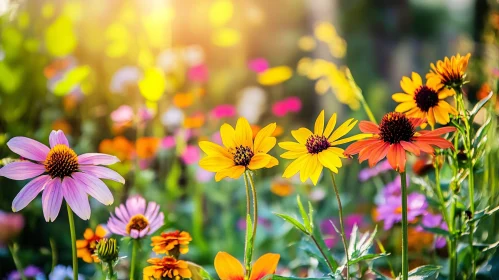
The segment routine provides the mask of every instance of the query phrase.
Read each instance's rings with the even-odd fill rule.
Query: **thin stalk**
[[[136,258],[138,246],[139,241],[136,239],[133,240],[132,250],[131,263],[130,270],[130,274],[129,276],[130,280],[133,280],[135,276]]]
[[[74,219],[73,213],[69,205],[69,204],[66,203],[67,207],[68,217],[70,228],[70,232],[72,244],[72,254],[73,274],[73,279],[78,279],[78,263],[76,245],[76,237]]]
[[[57,264],[57,251],[55,242],[52,237],[49,240],[51,248],[52,262],[51,266],[51,270],[52,272],[54,268]]]
[[[332,273],[334,273],[334,271],[333,267],[324,251],[323,250],[316,239],[312,233],[309,235],[314,242],[316,246],[321,253],[331,272]]]
[[[252,252],[254,249],[254,245],[256,237],[256,234],[258,222],[258,209],[257,196],[256,189],[254,184],[254,180],[249,172],[251,171],[247,171],[246,173],[251,187],[253,199],[253,226],[252,233],[251,248]],[[249,261],[251,262],[251,258]],[[251,274],[251,270],[250,268],[250,272]]]
[[[27,279],[24,273],[24,270],[20,261],[17,254],[18,249],[16,244],[13,244],[8,246],[12,256],[16,269],[18,272],[22,280],[27,280]]]
[[[377,123],[375,118],[368,104],[364,98],[362,94],[361,93],[362,98],[360,98],[360,101],[370,121],[374,123]]]
[[[402,238],[402,280],[408,280],[408,224],[407,211],[408,213],[407,204],[407,185],[406,172],[401,172],[401,179],[402,201],[402,233],[403,231]]]
[[[110,280],[114,279],[114,275],[113,262],[111,261],[109,262],[107,262],[108,270],[108,278],[106,278]]]
[[[346,264],[347,280],[350,280],[349,261],[348,244],[347,244],[344,226],[343,215],[343,211],[338,188],[333,173],[330,169],[330,173],[332,181],[338,204],[340,223],[341,235],[346,257]]]
[[[245,241],[244,258],[244,262],[245,268],[246,278],[249,279],[249,273],[251,268],[250,264],[251,260],[248,259],[249,253],[248,248],[249,250],[249,242],[247,233],[247,229],[245,232]],[[245,223],[247,218],[251,213],[250,212],[250,199],[251,201],[250,193],[250,189],[248,181],[247,175],[245,172],[244,177],[245,186],[246,194],[246,210]],[[254,224],[257,221],[253,221]]]

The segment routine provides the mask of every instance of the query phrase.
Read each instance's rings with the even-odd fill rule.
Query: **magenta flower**
[[[12,210],[16,212],[24,208],[42,191],[42,204],[45,221],[54,221],[58,215],[62,203],[63,197],[74,212],[81,218],[87,221],[90,217],[91,211],[88,199],[88,194],[107,206],[114,202],[113,196],[108,187],[99,179],[110,179],[124,184],[124,178],[115,171],[98,165],[110,165],[120,161],[117,157],[105,154],[95,153],[87,153],[78,156],[69,146],[67,139],[62,130],[52,131],[49,137],[50,149],[40,142],[24,137],[14,137],[6,144],[10,149],[26,160],[11,163],[0,169],[0,175],[14,180],[24,180],[34,178],[18,194],[14,199],[12,205]]]
[[[257,73],[259,73],[263,72],[269,68],[269,64],[267,60],[264,58],[257,58],[250,61],[249,60],[248,66],[251,70]]]
[[[180,157],[185,164],[190,165],[198,162],[200,158],[200,151],[198,147],[193,145],[187,145],[182,153]]]
[[[300,99],[298,97],[292,96],[276,102],[272,107],[272,111],[274,115],[278,117],[282,117],[289,113],[296,113],[300,111],[302,107],[302,103]]]
[[[393,227],[394,224],[400,222],[402,219],[402,202],[400,196],[390,196],[385,199],[384,203],[378,205],[377,211],[378,215],[377,217],[377,221],[384,221],[384,229],[388,230]],[[416,193],[412,193],[407,196],[408,206],[408,221],[412,221],[417,217],[423,215],[426,211],[428,206],[425,195],[420,194]]]
[[[133,196],[128,198],[126,202],[115,208],[115,215],[112,214],[108,221],[107,226],[111,233],[123,236],[130,236],[131,238],[138,239],[153,233],[161,227],[164,223],[164,214],[160,212],[159,205],[154,202],[149,202],[146,208],[146,200],[140,196]]]
[[[207,81],[209,77],[209,74],[207,66],[205,64],[201,64],[196,66],[191,67],[188,71],[188,77],[190,81],[199,82],[201,82],[202,83]]]
[[[233,105],[227,104],[223,104],[214,108],[210,113],[212,117],[218,119],[230,117],[233,117],[237,114],[236,109]]]
[[[321,231],[324,236],[324,241],[327,247],[330,248],[334,247],[337,242],[341,240],[341,236],[336,232],[332,223],[339,229],[339,219],[335,218],[326,219],[321,222],[320,227]],[[353,229],[356,224],[360,228],[364,227],[366,224],[363,214],[350,214],[345,219],[345,235],[350,236]]]

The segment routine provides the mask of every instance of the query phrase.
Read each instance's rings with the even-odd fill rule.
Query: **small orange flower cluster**
[[[107,235],[107,230],[103,226],[99,225],[96,228],[95,232],[90,228],[86,229],[83,235],[84,239],[76,241],[77,253],[78,258],[82,258],[86,263],[98,262],[100,261],[96,254],[96,247],[98,242]]]
[[[165,279],[163,278],[179,280],[192,277],[192,273],[187,262],[183,260],[179,260],[178,258],[180,254],[186,254],[189,250],[188,245],[192,239],[189,233],[184,231],[180,231],[176,231],[168,232],[151,238],[152,242],[153,251],[158,254],[165,254],[164,258],[150,258],[148,262],[150,266],[145,267],[143,271],[144,279]]]

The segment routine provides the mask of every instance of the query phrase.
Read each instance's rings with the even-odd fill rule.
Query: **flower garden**
[[[323,1],[295,1],[295,9],[284,2],[214,0],[210,1],[0,1],[0,279],[14,280],[115,279],[221,280],[316,279],[499,279],[498,200],[499,143],[497,139],[499,106],[497,98],[499,13],[494,4],[474,5],[476,15],[470,15],[464,2],[450,7],[408,2],[408,11],[397,4],[374,6],[368,1],[355,1],[362,9],[346,1],[334,1],[346,14],[366,21],[353,24]],[[446,11],[447,22],[438,22],[440,29],[421,39],[415,18],[407,21],[416,28],[397,40],[382,32],[402,33],[389,19],[377,17],[393,10],[417,17],[425,10],[426,21],[437,17],[431,13]],[[449,45],[436,38],[449,29],[456,39]],[[378,38],[367,44],[362,38],[374,35]],[[366,31],[365,26],[380,24]]]

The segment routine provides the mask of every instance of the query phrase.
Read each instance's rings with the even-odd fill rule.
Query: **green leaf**
[[[477,131],[474,138],[473,137],[472,143],[474,148],[477,149],[479,145],[482,141],[482,139],[486,139],[487,134],[489,130],[491,122],[491,118],[489,117],[486,121]]]
[[[458,119],[452,119],[451,122],[456,128],[460,133],[461,135],[465,135],[466,134],[465,132],[465,128],[461,126],[457,120]]]
[[[246,266],[250,265],[249,261],[250,262],[252,258],[252,251],[253,253],[252,247],[253,241],[252,243],[253,237],[253,233],[252,229],[253,227],[251,218],[249,214],[248,214],[246,218],[246,236],[247,240],[245,241],[246,243],[246,249],[245,254],[247,262],[249,262],[244,265]]]
[[[305,234],[310,235],[310,234],[307,230],[304,225],[302,225],[299,221],[292,217],[286,214],[274,213],[277,216],[281,218],[290,223]]]
[[[45,31],[45,43],[47,51],[52,55],[58,57],[62,57],[71,54],[77,45],[77,40],[76,36],[73,31],[73,23],[69,17],[65,16],[59,16]]]
[[[493,94],[492,90],[488,95],[477,103],[471,111],[470,114],[470,123],[473,123],[473,121],[480,109],[490,100],[493,95]]]
[[[424,265],[426,266],[421,266],[409,271],[409,279],[413,280],[426,279],[430,279],[431,276],[434,279],[436,279],[441,268],[440,266],[432,265]]]
[[[306,212],[304,208],[299,195],[297,195],[297,202],[301,216],[302,216],[303,222],[304,225],[307,230],[307,232],[312,232],[312,228],[309,217]]]
[[[312,205],[310,201],[308,201],[309,213],[310,224],[312,229],[311,230],[312,232],[314,224],[313,215],[314,210],[313,209]]]
[[[361,261],[370,260],[374,260],[383,257],[387,256],[390,254],[382,253],[380,254],[367,254],[354,259],[352,259],[349,261],[349,265],[353,265]]]
[[[317,242],[317,244],[322,251],[324,252],[329,253],[329,250],[325,243],[319,228],[315,226],[312,234],[313,234],[313,236]],[[335,260],[331,254],[326,254],[328,260],[331,264],[333,268],[333,270],[336,270],[338,267],[339,266],[336,260]]]
[[[424,227],[423,225],[424,230],[428,232],[440,235],[447,237],[451,237],[452,236],[450,232],[441,228],[435,227]]]
[[[182,191],[181,190],[179,186],[179,180],[182,172],[180,164],[176,161],[175,162],[171,167],[171,169],[166,179],[165,184],[168,196],[172,199],[174,199],[180,197]]]

